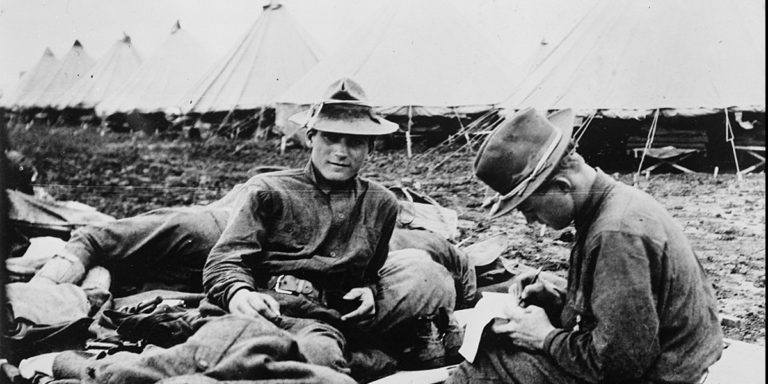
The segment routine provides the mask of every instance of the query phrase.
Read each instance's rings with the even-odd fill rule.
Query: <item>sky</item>
[[[212,62],[224,55],[248,29],[258,16],[267,0],[0,0],[0,76],[0,92],[8,92],[16,85],[21,72],[31,69],[48,46],[60,60],[71,47],[75,40],[79,40],[88,54],[97,61],[125,32],[130,36],[135,47],[145,59],[168,37],[173,24],[178,20],[183,28],[200,41],[210,54]],[[475,24],[479,33],[493,41],[504,55],[511,57],[531,49],[543,39],[551,43],[562,37],[597,0],[448,0]],[[286,7],[328,55],[336,48],[385,2],[394,0],[281,0]]]

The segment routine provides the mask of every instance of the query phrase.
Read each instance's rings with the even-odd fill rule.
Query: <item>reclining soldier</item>
[[[156,289],[163,289],[194,293],[202,293],[202,270],[208,254],[228,222],[232,209],[232,201],[242,187],[241,183],[222,199],[205,206],[178,207],[157,209],[139,215],[100,224],[87,225],[73,231],[63,250],[56,253],[33,277],[32,281],[79,284],[89,269],[98,265],[107,268],[112,276],[110,290],[116,298]],[[434,261],[444,266],[453,275],[456,292],[456,309],[472,307],[477,298],[475,269],[469,264],[468,256],[441,236],[428,230],[407,228],[398,223],[393,232],[389,245],[390,252],[410,248],[424,250]],[[24,263],[21,257],[9,260]]]

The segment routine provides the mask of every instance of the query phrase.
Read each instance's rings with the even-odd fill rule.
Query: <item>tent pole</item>
[[[253,138],[255,142],[259,142],[260,140],[259,136],[260,132],[260,125],[265,108],[263,107],[259,107],[259,112],[256,121],[256,128],[254,132],[254,136]]]
[[[730,122],[727,108],[724,108],[725,119],[726,141],[730,142],[734,158],[736,169],[737,180],[740,181],[744,178],[740,170],[737,154],[734,141],[735,137]]]
[[[636,173],[634,176],[633,183],[636,187],[639,176],[641,172],[643,163],[646,156],[647,151],[651,148],[652,144],[654,138],[658,120],[659,113],[659,109],[656,109],[654,116],[648,135],[641,159]]]
[[[407,156],[409,159],[412,158],[412,140],[411,136],[412,120],[412,106],[408,105],[408,121],[406,135]]]
[[[10,256],[11,243],[9,237],[5,235],[12,230],[8,214],[10,206],[6,197],[9,177],[8,170],[11,169],[8,158],[4,155],[0,157],[0,233],[4,233],[0,240],[0,262],[4,267],[6,261]],[[6,303],[6,284],[10,282],[6,270],[3,268],[0,272],[0,301]],[[10,328],[7,314],[9,309],[4,306],[0,312],[0,331],[4,336]],[[10,149],[9,139],[7,135],[7,131],[4,126],[0,131],[0,152],[5,153],[5,151]],[[3,343],[0,347],[0,356],[7,356],[11,351],[7,343]],[[3,125],[5,124],[5,118],[2,119]]]

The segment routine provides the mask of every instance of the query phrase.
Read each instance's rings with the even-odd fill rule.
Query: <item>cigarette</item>
[[[546,225],[542,224],[540,229],[539,236],[539,237],[543,237],[545,233],[546,229]]]

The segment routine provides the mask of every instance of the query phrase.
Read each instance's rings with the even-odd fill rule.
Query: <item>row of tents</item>
[[[278,103],[306,105],[318,99],[333,79],[348,75],[363,84],[373,102],[384,108],[385,113],[405,113],[407,107],[416,108],[416,114],[443,114],[458,108],[463,112],[485,110],[504,99],[516,81],[512,67],[490,43],[479,36],[463,15],[446,3],[434,0],[425,1],[388,3],[371,23],[364,23],[366,30],[351,34],[350,40],[334,55],[325,57],[312,39],[280,4],[270,4],[228,54],[212,68],[201,68],[206,50],[177,23],[166,40],[152,57],[142,61],[127,36],[120,40],[95,64],[78,41],[59,63],[48,48],[35,67],[26,74],[16,90],[0,101],[5,108],[94,108],[99,115],[134,111],[149,113],[176,109],[183,114],[255,109]],[[291,87],[306,75],[303,86]]]
[[[203,69],[205,49],[177,23],[156,53],[145,60],[139,57],[127,36],[120,40],[96,63],[78,41],[59,62],[47,48],[37,65],[25,74],[16,90],[0,100],[4,108],[94,108],[98,115],[136,111],[144,113],[175,111],[179,114],[229,113],[277,106],[277,126],[285,122],[288,114],[320,99],[328,84],[341,77],[352,77],[364,87],[372,103],[389,116],[465,116],[501,107],[515,110],[531,106],[546,110],[574,108],[584,117],[604,116],[625,119],[645,119],[658,112],[663,116],[692,116],[765,111],[765,31],[764,4],[749,1],[727,2],[716,0],[598,0],[560,41],[540,45],[537,52],[523,52],[515,63],[449,2],[438,0],[398,0],[385,3],[331,55],[324,55],[282,4],[269,3],[247,32],[215,66]]]

